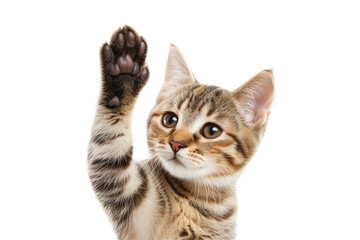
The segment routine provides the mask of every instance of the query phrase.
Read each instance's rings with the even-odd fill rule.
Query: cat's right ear
[[[171,44],[168,57],[165,74],[165,78],[161,89],[156,102],[159,102],[167,97],[177,89],[178,87],[186,85],[193,84],[197,83],[197,82],[186,62],[183,56],[179,50],[175,45]]]

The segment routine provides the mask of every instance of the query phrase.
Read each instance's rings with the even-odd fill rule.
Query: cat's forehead
[[[198,85],[190,87],[184,88],[179,90],[178,95],[179,96],[176,100],[177,106],[179,110],[190,112],[197,113],[203,112],[203,110],[207,110],[206,115],[209,116],[215,113],[228,110],[234,106],[234,105],[230,97],[230,93],[228,91],[216,86]]]
[[[229,91],[223,89],[215,86],[199,85],[193,85],[180,88],[174,94],[172,98],[167,99],[167,103],[165,105],[163,110],[168,111],[173,111],[179,114],[181,118],[182,125],[195,127],[202,124],[207,121],[211,121],[211,119],[221,119],[225,121],[237,117],[237,112]]]
[[[200,112],[205,108],[208,108],[218,100],[223,93],[223,91],[220,87],[201,85],[196,85],[198,86],[193,86],[190,88],[186,88],[179,90],[179,95],[182,96],[178,98],[178,108],[185,111]]]

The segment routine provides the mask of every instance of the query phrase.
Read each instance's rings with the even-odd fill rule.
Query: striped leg
[[[131,239],[131,235],[122,235],[130,225],[125,223],[129,218],[134,210],[141,202],[147,191],[148,178],[144,170],[132,161],[132,140],[130,128],[131,114],[137,96],[147,81],[149,76],[148,68],[144,65],[146,56],[147,48],[145,40],[137,35],[135,31],[126,25],[125,27],[115,32],[111,40],[110,44],[105,43],[101,49],[102,81],[102,89],[96,116],[93,125],[91,139],[89,145],[88,160],[90,180],[98,198],[113,221],[115,229],[118,233],[119,239]]]

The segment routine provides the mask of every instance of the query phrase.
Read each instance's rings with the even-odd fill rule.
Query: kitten
[[[132,160],[131,115],[137,96],[149,78],[149,71],[145,63],[147,48],[146,41],[130,27],[126,26],[114,33],[109,44],[105,43],[101,49],[102,88],[92,131],[88,155],[89,176],[96,195],[111,219],[118,238],[124,240],[136,239],[140,240],[211,239],[226,240],[235,238],[235,225],[236,201],[235,184],[240,172],[253,155],[265,130],[270,112],[274,89],[272,72],[267,70],[260,72],[238,89],[232,92],[213,86],[201,85],[194,77],[178,49],[171,45],[167,63],[164,83],[148,119],[148,144],[153,158],[139,163]]]

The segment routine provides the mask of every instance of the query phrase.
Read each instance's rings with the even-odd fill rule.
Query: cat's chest
[[[212,237],[212,230],[210,226],[214,226],[214,222],[204,216],[187,200],[178,200],[173,202],[172,208],[171,221],[165,223],[164,233],[167,236],[163,239],[179,240],[183,240],[188,239],[195,240],[216,239]]]

